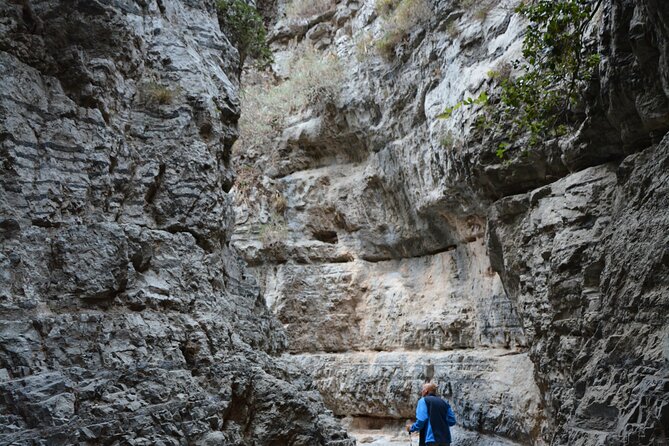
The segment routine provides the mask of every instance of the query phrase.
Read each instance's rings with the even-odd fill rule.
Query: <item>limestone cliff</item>
[[[234,217],[228,192],[234,180],[229,158],[239,112],[237,53],[220,29],[212,0],[88,1],[33,0],[0,3],[0,308],[0,443],[16,445],[124,444],[159,445],[198,444],[353,445],[300,372],[274,356],[285,348],[285,335],[267,310],[257,286],[229,242]]]
[[[315,50],[321,56],[309,60],[335,60],[325,75],[315,70],[314,94],[266,126],[267,139],[249,141],[244,134],[232,157],[244,181],[235,186],[237,225],[231,240],[255,271],[268,304],[287,332],[289,360],[310,371],[328,406],[338,415],[348,417],[353,428],[391,424],[411,416],[420,384],[431,374],[454,405],[461,424],[457,444],[663,444],[667,439],[669,350],[667,265],[667,170],[669,115],[668,6],[659,1],[603,1],[588,31],[602,58],[579,129],[526,155],[501,162],[472,129],[476,108],[462,108],[447,121],[435,119],[446,107],[486,89],[490,70],[506,70],[518,56],[525,24],[513,9],[519,2],[413,1],[402,26],[384,16],[377,1],[317,2],[301,15],[280,2],[271,39],[276,58],[273,81],[249,74],[247,84],[271,96],[273,82],[286,89],[305,84],[295,66],[303,67],[304,54]],[[263,116],[253,115],[255,103],[245,112],[254,116],[254,130]]]

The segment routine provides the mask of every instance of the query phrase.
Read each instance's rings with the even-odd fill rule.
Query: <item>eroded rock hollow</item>
[[[507,72],[520,54],[527,22],[515,11],[518,1],[427,0],[261,1],[274,61],[270,69],[240,71],[240,55],[212,0],[15,0],[0,4],[0,444],[273,445],[354,445],[353,432],[361,442],[391,440],[414,410],[421,383],[432,378],[457,412],[456,445],[663,445],[668,441],[669,410],[669,4],[659,0],[603,0],[588,27],[589,43],[601,57],[576,129],[533,150],[501,161],[475,131],[477,107],[460,107],[450,119],[436,119],[447,108],[488,88],[492,72]]]

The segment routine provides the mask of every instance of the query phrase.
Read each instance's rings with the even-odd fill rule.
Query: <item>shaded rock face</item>
[[[537,366],[537,378],[559,426],[555,441],[562,444],[660,444],[666,438],[668,369],[667,364],[667,316],[669,292],[667,254],[669,235],[666,213],[668,196],[669,138],[661,144],[629,157],[619,165],[609,164],[586,169],[528,194],[506,198],[495,204],[489,226],[489,243],[495,268],[501,271],[510,296],[514,298],[531,340],[530,356]]]
[[[1,133],[0,142],[0,444],[294,444],[352,444],[300,371],[274,356],[285,348],[285,334],[268,311],[257,286],[229,242],[233,213],[228,192],[234,175],[229,164],[239,110],[236,52],[220,30],[212,1],[150,1],[88,2],[50,1],[3,2],[0,6]]]
[[[524,23],[513,11],[518,2],[509,1],[463,8],[458,1],[428,1],[431,15],[411,28],[386,60],[374,51],[374,40],[382,38],[389,25],[376,13],[373,1],[347,1],[314,18],[280,20],[271,36],[278,63],[274,68],[279,78],[288,72],[284,64],[296,50],[291,37],[336,54],[348,73],[337,99],[310,106],[290,116],[282,135],[270,147],[239,148],[232,157],[240,164],[263,172],[253,188],[231,190],[236,194],[237,225],[231,241],[253,267],[269,306],[287,331],[289,360],[310,372],[328,405],[338,415],[352,418],[350,426],[392,424],[411,416],[422,381],[433,378],[453,405],[462,428],[455,433],[458,444],[662,444],[666,443],[668,356],[666,265],[666,142],[660,143],[669,128],[666,4],[656,1],[603,1],[589,32],[602,57],[598,75],[588,88],[582,126],[566,138],[548,142],[531,154],[502,162],[471,131],[477,109],[463,106],[447,121],[435,119],[445,108],[489,88],[488,71],[503,69],[520,56]],[[280,228],[271,238],[267,228]],[[286,200],[278,208],[275,196]]]
[[[640,2],[612,1],[605,5],[603,31],[600,37],[602,49],[607,57],[603,65],[601,88],[602,101],[606,111],[606,117],[613,126],[620,131],[620,138],[626,147],[645,148],[652,142],[657,143],[669,129],[669,94],[667,88],[667,77],[669,70],[669,29],[665,20],[669,12],[669,6],[664,2],[649,0]]]
[[[599,26],[598,51],[603,57],[599,72],[599,81],[590,92],[588,117],[581,131],[579,143],[570,145],[562,155],[563,162],[572,170],[578,170],[614,159],[619,160],[630,153],[644,149],[650,145],[658,143],[669,129],[669,94],[667,78],[669,71],[669,31],[665,19],[669,13],[667,2],[649,1],[633,2],[616,0],[603,2]]]

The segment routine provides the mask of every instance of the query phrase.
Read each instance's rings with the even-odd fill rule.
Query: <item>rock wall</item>
[[[437,0],[424,3],[429,12],[414,24],[385,58],[374,49],[390,27],[371,1],[344,1],[310,18],[280,18],[271,35],[277,60],[273,70],[278,78],[286,76],[291,55],[300,51],[296,41],[337,55],[346,75],[338,96],[297,111],[286,120],[282,136],[265,147],[236,147],[233,157],[239,168],[261,171],[250,188],[235,188],[238,219],[232,242],[253,267],[269,306],[286,330],[291,361],[310,371],[328,406],[339,416],[353,417],[352,424],[392,424],[411,415],[421,383],[431,375],[452,402],[464,431],[456,432],[460,444],[662,444],[666,439],[668,349],[666,267],[662,253],[666,247],[666,144],[659,144],[669,127],[666,7],[662,2],[603,1],[589,31],[602,56],[599,74],[588,90],[588,102],[579,131],[560,140],[549,141],[537,151],[503,162],[470,131],[477,109],[461,108],[447,121],[435,119],[445,108],[488,88],[488,71],[502,69],[519,56],[524,23],[514,11],[517,1],[467,2]],[[267,228],[281,229],[269,238]]]
[[[285,348],[285,334],[268,311],[257,285],[229,243],[234,216],[228,192],[234,180],[229,158],[239,112],[237,53],[220,30],[213,1],[32,1],[0,3],[0,117],[0,432],[0,444],[122,444],[353,445],[301,372],[275,356]]]
[[[667,254],[669,235],[666,211],[669,197],[669,137],[661,144],[629,157],[620,164],[607,164],[586,169],[530,193],[506,198],[494,204],[489,227],[489,244],[495,268],[502,272],[507,289],[521,311],[526,331],[533,339],[530,357],[538,368],[537,379],[559,427],[554,441],[560,444],[661,444],[665,439],[669,410],[666,391],[669,384],[667,311],[669,294]]]
[[[268,304],[286,330],[291,361],[310,371],[328,406],[339,416],[352,417],[351,425],[370,423],[382,426],[412,416],[420,387],[430,370],[452,400],[465,431],[456,434],[461,444],[523,444],[539,441],[544,424],[543,405],[538,387],[533,384],[533,367],[525,351],[528,345],[520,321],[497,273],[493,271],[485,248],[485,203],[472,199],[474,191],[447,175],[446,156],[438,141],[440,129],[431,130],[425,106],[441,79],[461,82],[456,65],[466,63],[482,79],[491,63],[485,56],[489,40],[497,39],[497,46],[489,52],[511,52],[522,28],[507,7],[494,10],[483,28],[454,2],[434,4],[435,18],[425,26],[437,30],[454,21],[460,29],[457,39],[444,32],[432,33],[417,28],[399,48],[396,61],[390,63],[372,53],[361,58],[359,39],[367,33],[381,35],[385,29],[371,2],[340,2],[335,10],[304,22],[329,31],[313,33],[290,19],[279,21],[273,34],[278,74],[286,71],[282,64],[296,50],[290,32],[306,33],[306,42],[336,52],[347,73],[337,102],[307,109],[294,118],[275,146],[256,150],[239,147],[234,158],[242,170],[251,166],[265,171],[256,188],[237,190],[237,225],[232,241],[257,273]],[[286,198],[285,210],[276,215],[272,193],[259,193],[267,188]],[[267,227],[282,226],[281,237],[266,237]]]

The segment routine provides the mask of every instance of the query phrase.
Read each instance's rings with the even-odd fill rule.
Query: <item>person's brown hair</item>
[[[428,382],[430,383],[425,383],[422,388],[422,392],[421,393],[422,395],[435,394],[437,393],[437,385],[432,382]]]

